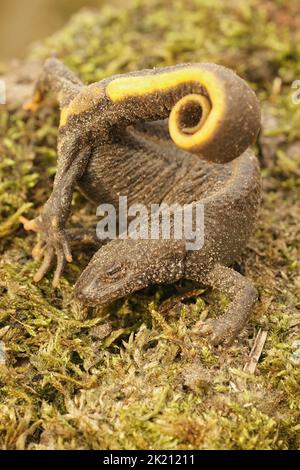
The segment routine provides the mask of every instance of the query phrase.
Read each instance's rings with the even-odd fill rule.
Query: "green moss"
[[[56,162],[57,113],[49,106],[33,117],[20,110],[15,112],[0,111],[0,249],[0,342],[1,347],[0,374],[0,447],[7,449],[60,449],[64,448],[105,449],[167,448],[172,449],[300,449],[300,443],[300,374],[294,350],[295,341],[299,339],[300,237],[299,230],[300,204],[299,143],[300,107],[292,104],[290,82],[300,77],[300,43],[297,28],[291,35],[281,13],[282,8],[293,9],[293,1],[265,3],[252,0],[241,2],[181,0],[172,3],[172,10],[164,0],[138,0],[122,8],[105,7],[99,12],[82,11],[72,18],[65,28],[33,49],[30,58],[45,58],[54,51],[88,83],[112,74],[142,68],[191,61],[215,61],[233,68],[250,81],[262,100],[265,126],[260,145],[264,179],[264,196],[258,229],[252,239],[244,262],[247,276],[252,278],[261,295],[249,325],[231,348],[214,348],[204,339],[196,342],[188,332],[196,322],[223,311],[229,301],[225,297],[217,298],[209,291],[195,291],[191,297],[186,292],[196,288],[188,283],[141,292],[104,310],[84,308],[73,300],[72,285],[91,254],[79,252],[63,278],[59,289],[52,289],[50,274],[37,286],[31,279],[37,267],[30,254],[35,236],[24,232],[17,220],[22,211],[36,212],[49,195]],[[259,327],[269,332],[255,375],[246,374],[243,369]],[[75,195],[73,222],[91,223],[88,206],[80,196]]]

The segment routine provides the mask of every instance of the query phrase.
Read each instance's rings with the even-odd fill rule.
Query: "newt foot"
[[[31,220],[26,218],[23,216],[21,216],[19,220],[23,225],[25,230],[28,231],[40,232],[41,230],[41,228],[38,222],[38,218],[32,219]]]
[[[32,99],[24,103],[22,107],[23,110],[32,112],[33,113],[34,113],[41,107],[43,102],[42,95],[39,91],[36,91],[33,95]]]
[[[200,337],[206,337],[210,343],[216,346],[222,343],[226,345],[230,345],[234,340],[236,338],[237,332],[233,329],[231,325],[225,324],[219,319],[206,319],[208,320],[197,322],[197,323],[192,330],[193,335]]]
[[[72,262],[72,256],[65,230],[61,229],[58,225],[56,217],[54,216],[41,215],[34,219],[29,220],[22,216],[19,220],[23,223],[25,230],[37,232],[40,234],[40,239],[34,247],[32,251],[32,256],[37,260],[43,258],[42,264],[34,276],[34,281],[39,282],[46,274],[49,270],[55,257],[57,258],[57,264],[52,283],[53,287],[58,287],[60,278],[65,265],[65,261]]]

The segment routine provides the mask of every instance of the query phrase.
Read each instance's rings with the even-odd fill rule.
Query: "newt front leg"
[[[70,213],[73,192],[75,184],[82,174],[91,154],[89,148],[84,148],[73,160],[71,166],[63,171],[58,172],[55,179],[53,191],[45,205],[41,214],[35,219],[28,221],[23,219],[25,229],[35,231],[40,234],[40,239],[33,250],[33,256],[44,259],[34,278],[36,282],[40,281],[49,270],[55,255],[57,259],[57,265],[53,280],[53,286],[57,287],[61,275],[66,261],[71,262],[72,256],[66,231],[65,226]]]
[[[64,128],[59,130],[58,145],[58,167],[54,182],[53,190],[40,215],[33,220],[21,219],[26,230],[32,230],[40,234],[40,238],[33,250],[33,257],[43,258],[42,264],[34,277],[35,282],[41,280],[49,269],[55,256],[58,260],[53,280],[53,286],[57,286],[66,261],[71,262],[72,256],[65,227],[70,211],[74,187],[84,171],[90,155],[90,148],[79,135],[68,129]],[[49,59],[45,64],[44,69],[36,85],[32,101],[23,107],[33,111],[37,109],[45,94],[49,89],[56,94],[61,109],[65,108],[80,92],[82,85],[79,79],[57,59]]]

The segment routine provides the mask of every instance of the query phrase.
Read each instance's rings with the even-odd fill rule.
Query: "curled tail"
[[[169,117],[169,130],[171,138],[178,147],[195,154],[209,161],[223,163],[233,160],[244,152],[256,139],[260,126],[260,110],[258,101],[255,94],[250,88],[247,83],[232,71],[222,66],[209,63],[180,65],[158,69],[142,71],[111,78],[106,87],[106,93],[109,98],[120,109],[119,116],[123,108],[126,117],[134,123],[139,120],[146,121]]]

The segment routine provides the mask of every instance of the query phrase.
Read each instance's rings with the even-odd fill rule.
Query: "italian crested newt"
[[[86,86],[59,60],[53,58],[46,61],[30,102],[24,108],[34,111],[43,103],[46,92],[52,91],[57,98],[61,112],[58,140],[58,164],[52,192],[40,215],[31,221],[23,219],[25,229],[40,232],[40,239],[32,253],[43,259],[35,278],[37,282],[48,272],[55,257],[58,261],[52,285],[57,286],[66,261],[72,261],[71,246],[74,240],[89,241],[89,237],[83,230],[82,235],[66,228],[75,186],[96,205],[108,203],[117,207],[119,195],[126,196],[129,204],[142,203],[147,207],[159,203],[193,206],[200,202],[204,209],[204,244],[199,250],[187,250],[185,239],[124,239],[120,237],[102,245],[80,276],[75,287],[75,294],[79,300],[88,305],[106,304],[152,284],[171,283],[183,278],[194,280],[228,294],[231,300],[226,312],[220,318],[207,320],[199,329],[199,334],[208,335],[214,344],[231,342],[245,325],[258,294],[251,282],[230,267],[244,249],[254,224],[260,201],[260,175],[257,160],[249,147],[256,139],[260,126],[260,110],[257,98],[246,82],[229,69],[210,63],[186,64],[129,73],[108,78]]]

